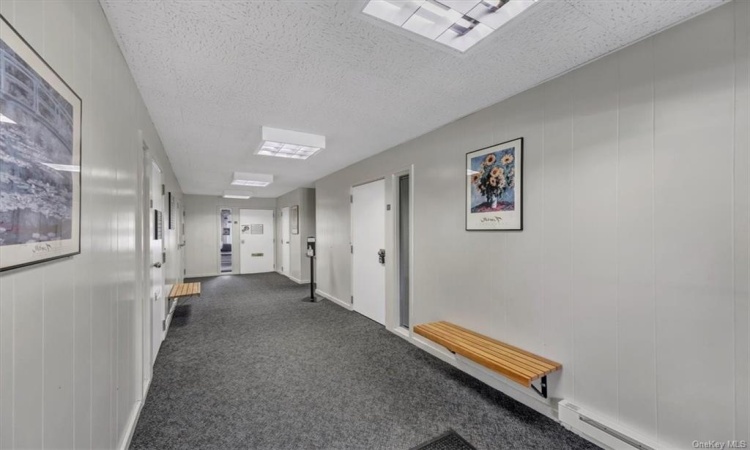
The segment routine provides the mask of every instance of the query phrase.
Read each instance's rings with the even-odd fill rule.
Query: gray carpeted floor
[[[334,449],[409,449],[452,428],[478,449],[583,449],[596,447],[552,421],[421,350],[364,317],[326,301],[315,304],[300,301],[309,290],[277,274],[202,278],[202,298],[192,299],[178,309],[155,365],[153,381],[132,441],[132,448],[167,449],[171,448]]]

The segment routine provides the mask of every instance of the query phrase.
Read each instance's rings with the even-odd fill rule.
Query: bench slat
[[[201,285],[198,281],[193,283],[182,283],[173,285],[170,291],[169,295],[169,299],[194,296],[195,295],[200,296]]]
[[[442,321],[418,325],[414,327],[414,332],[443,346],[453,352],[495,371],[520,384],[529,387],[533,381],[562,368],[560,364],[516,347],[469,330],[449,322]]]
[[[519,353],[530,357],[541,362],[544,362],[558,369],[562,368],[561,364],[522,349],[480,334],[478,333],[448,322],[443,321],[442,323],[456,329],[478,337],[500,345],[513,350]]]
[[[415,326],[415,332],[449,349],[450,350],[460,354],[468,359],[502,374],[508,378],[518,383],[526,386],[530,386],[530,382],[529,378],[521,375],[505,366],[489,361],[474,353],[461,351],[460,353],[451,343],[451,342],[431,333],[430,331],[422,329],[418,330]]]
[[[517,350],[504,344],[500,345],[487,339],[480,338],[472,334],[467,333],[448,326],[445,323],[439,322],[434,325],[439,328],[453,333],[461,339],[463,339],[473,344],[486,349],[503,356],[516,361],[521,364],[529,366],[536,371],[552,371],[556,370],[556,366],[518,352]]]
[[[445,330],[438,327],[429,327],[430,331],[440,335],[450,341],[454,341],[465,347],[470,351],[478,351],[490,358],[494,359],[501,363],[505,363],[513,367],[517,367],[531,378],[537,377],[539,373],[549,373],[551,369],[520,358],[516,355],[498,348],[494,348],[484,345],[464,336],[453,334],[448,334]]]
[[[448,343],[446,347],[455,352],[464,356],[468,353],[476,354],[480,358],[494,364],[501,365],[506,367],[525,380],[529,380],[534,379],[539,371],[535,368],[528,367],[511,360],[502,358],[484,349],[475,346],[455,336],[448,335],[434,327],[426,327],[422,329],[432,335],[431,340],[439,339]]]

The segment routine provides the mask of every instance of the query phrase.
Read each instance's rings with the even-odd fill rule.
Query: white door
[[[150,225],[148,233],[150,239],[151,283],[151,319],[152,365],[155,360],[164,336],[164,324],[166,303],[165,299],[163,257],[164,248],[163,231],[164,227],[162,185],[162,172],[156,164],[152,162],[150,184],[151,199],[150,218]]]
[[[352,280],[353,306],[354,310],[381,324],[385,324],[385,307],[386,303],[385,288],[385,264],[380,264],[378,252],[385,249],[385,183],[383,179],[363,185],[357,186],[352,189],[352,203],[351,207],[352,225]]]
[[[275,257],[274,240],[274,210],[260,210],[240,209],[240,271],[242,274],[274,272]]]
[[[291,270],[290,271],[291,260],[290,237],[290,207],[286,207],[282,209],[281,216],[281,237],[282,261],[281,272],[289,277]]]

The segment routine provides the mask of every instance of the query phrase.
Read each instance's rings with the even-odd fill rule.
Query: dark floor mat
[[[457,433],[451,429],[445,433],[413,448],[412,450],[477,450]]]

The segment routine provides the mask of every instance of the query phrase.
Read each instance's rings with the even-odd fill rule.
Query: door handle
[[[378,257],[380,265],[381,264],[385,264],[385,255],[386,253],[384,249],[380,249],[378,252]]]
[[[157,262],[153,264],[152,267],[156,268],[160,268],[162,267],[162,263],[161,262]]]

